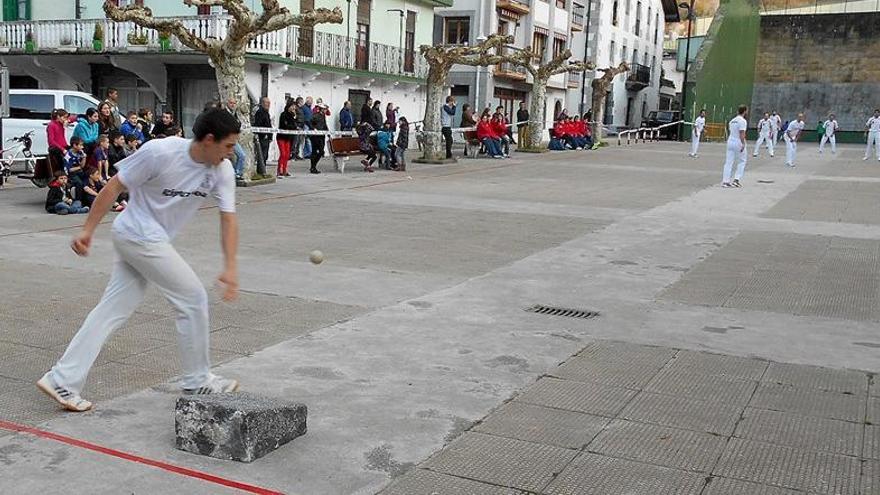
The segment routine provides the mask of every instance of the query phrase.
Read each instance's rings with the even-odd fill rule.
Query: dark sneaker
[[[92,403],[84,399],[65,388],[55,385],[49,377],[47,372],[36,384],[38,389],[53,399],[66,409],[75,412],[82,412],[87,411],[92,408]]]
[[[734,187],[741,188],[742,186],[742,185],[738,179],[734,179],[732,183],[733,188]]]

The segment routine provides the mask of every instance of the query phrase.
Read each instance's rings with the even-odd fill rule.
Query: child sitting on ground
[[[85,170],[88,175],[88,180],[83,189],[83,193],[81,203],[90,209],[101,190],[106,184],[106,182],[102,180],[100,172],[96,167],[89,167]],[[117,198],[112,207],[113,211],[120,212],[124,210],[124,202]]]
[[[128,135],[124,137],[125,156],[127,157],[134,153],[138,148],[138,138],[134,135]]]
[[[68,176],[63,170],[59,170],[54,173],[55,179],[49,183],[45,208],[47,212],[62,215],[66,215],[72,213],[88,213],[89,207],[83,207],[80,201],[74,201],[69,191]]]
[[[75,194],[79,194],[87,178],[85,175],[84,170],[86,163],[86,156],[84,152],[84,144],[82,139],[77,136],[73,136],[70,140],[70,147],[64,157],[64,170],[66,178],[65,183],[69,182],[70,186],[75,188]]]
[[[95,166],[100,174],[100,178],[105,182],[109,180],[110,176],[109,167],[109,159],[108,155],[109,145],[109,140],[108,136],[103,134],[99,136],[94,153]]]
[[[107,151],[109,167],[109,173],[111,177],[115,175],[118,170],[116,164],[128,156],[125,153],[124,135],[118,131],[114,130],[110,132],[108,137],[110,146]]]

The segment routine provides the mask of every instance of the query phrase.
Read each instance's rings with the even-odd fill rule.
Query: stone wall
[[[762,16],[756,60],[750,122],[754,124],[764,111],[777,110],[784,120],[790,120],[799,112],[806,112],[807,129],[814,129],[818,120],[824,120],[830,112],[835,113],[843,131],[861,131],[872,110],[880,105],[880,27],[880,12],[862,12],[847,14],[784,15]]]

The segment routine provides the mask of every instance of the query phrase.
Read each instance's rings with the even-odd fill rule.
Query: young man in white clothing
[[[770,157],[774,157],[774,138],[773,133],[774,123],[769,114],[765,112],[762,119],[758,123],[757,127],[758,133],[758,138],[754,146],[753,157],[758,157],[761,145],[766,142],[766,146],[769,152]]]
[[[154,283],[177,312],[177,330],[182,369],[181,385],[185,393],[202,394],[236,391],[237,381],[219,377],[210,373],[208,296],[200,280],[171,244],[178,231],[194,216],[209,194],[216,198],[220,211],[222,248],[225,260],[223,272],[218,279],[224,288],[223,299],[234,300],[238,292],[237,260],[238,228],[235,210],[235,173],[227,157],[232,153],[240,132],[240,124],[228,111],[214,108],[201,114],[193,125],[193,140],[174,137],[149,141],[137,152],[117,164],[119,171],[100,192],[80,233],[73,239],[71,247],[80,256],[88,256],[95,229],[119,194],[128,189],[130,198],[127,209],[113,221],[112,238],[116,256],[109,282],[100,302],[89,314],[59,361],[37,383],[38,388],[69,410],[79,412],[89,410],[93,405],[80,396],[88,374],[106,339],[126,322],[142,300],[148,283]]]
[[[738,108],[738,115],[731,120],[728,125],[729,134],[727,143],[726,158],[723,171],[722,187],[728,188],[733,187],[742,187],[741,180],[743,176],[746,164],[747,157],[746,146],[746,132],[748,128],[747,118],[748,106],[742,105]],[[734,161],[738,164],[732,183],[731,177]]]
[[[866,129],[867,145],[865,155],[863,160],[868,160],[871,154],[872,148],[874,148],[876,157],[880,162],[880,109],[875,109],[874,114],[866,123]]]
[[[691,151],[689,154],[690,157],[696,158],[697,156],[700,138],[701,138],[705,124],[705,111],[704,109],[700,111],[699,116],[695,119],[692,131],[692,144]]]
[[[797,147],[797,142],[805,126],[803,113],[799,113],[796,120],[790,122],[783,136],[786,143],[786,166],[791,167],[795,167],[794,160],[795,162]]]
[[[773,143],[775,147],[778,143],[779,137],[779,133],[782,127],[782,120],[780,115],[774,110],[771,114],[771,120],[773,124]]]
[[[819,153],[823,153],[826,142],[830,141],[832,154],[836,154],[836,140],[835,135],[836,131],[839,127],[834,114],[830,114],[829,119],[824,122],[824,133],[821,139],[819,149]]]

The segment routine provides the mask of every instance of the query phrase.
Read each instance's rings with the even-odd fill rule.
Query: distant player
[[[872,147],[875,148],[875,153],[879,162],[880,160],[880,109],[875,109],[874,114],[866,123],[867,145],[865,155],[863,160],[868,160],[871,154]]]
[[[757,123],[758,136],[753,153],[753,157],[758,157],[761,145],[766,142],[766,146],[769,152],[770,157],[774,157],[774,134],[775,120],[771,119],[769,113],[765,112],[763,118]]]
[[[771,112],[771,120],[773,123],[773,142],[774,146],[778,144],[779,134],[782,128],[782,120],[780,116],[775,110]]]
[[[688,156],[696,158],[698,155],[698,149],[701,136],[702,136],[705,125],[705,111],[704,109],[700,111],[699,116],[695,119],[692,132],[692,144],[691,151]]]
[[[819,149],[819,153],[823,153],[826,142],[830,141],[832,154],[836,154],[836,139],[835,135],[839,127],[834,114],[830,114],[829,119],[824,122],[824,132],[821,138]]]
[[[804,113],[799,113],[796,120],[789,123],[785,131],[783,136],[786,143],[787,150],[786,155],[786,166],[791,167],[795,167],[795,161],[797,149],[797,143],[805,127],[804,117]]]
[[[746,132],[748,127],[747,118],[748,106],[743,105],[738,108],[738,115],[731,120],[728,125],[729,134],[727,144],[726,155],[726,159],[723,170],[722,187],[728,188],[733,187],[742,187],[741,181],[745,169],[747,156],[746,151]],[[732,169],[735,162],[737,163],[737,169],[732,181],[731,180]]]

